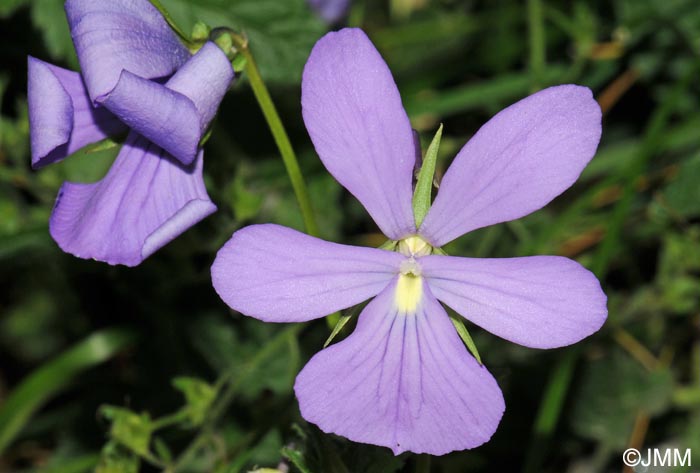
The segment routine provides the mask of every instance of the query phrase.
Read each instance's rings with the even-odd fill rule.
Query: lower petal
[[[205,217],[214,212],[216,208],[207,195],[202,178],[202,152],[192,165],[185,168],[162,150],[132,131],[106,177],[94,184],[65,183],[59,193],[50,221],[50,233],[63,250],[81,258],[90,258],[109,263],[134,266]]]
[[[438,299],[472,322],[489,331],[510,341],[533,348],[553,348],[573,344],[597,331],[607,318],[606,297],[594,275],[575,261],[559,256],[541,256],[497,259],[465,258],[434,255],[421,258],[420,264],[434,294]]]
[[[504,408],[502,393],[492,375],[469,354],[457,334],[445,311],[424,284],[422,298],[413,314],[400,311],[396,304],[397,286],[396,281],[378,295],[362,312],[355,332],[346,339],[322,351],[313,357],[296,378],[295,390],[303,417],[327,432],[344,436],[354,441],[390,447],[396,455],[406,451],[436,455],[477,447],[490,439],[499,424]]]

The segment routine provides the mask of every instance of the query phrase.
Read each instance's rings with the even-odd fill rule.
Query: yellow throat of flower
[[[416,310],[422,298],[423,286],[423,281],[421,276],[416,276],[412,274],[399,274],[395,292],[395,301],[396,307],[399,313],[415,313]]]
[[[398,312],[408,314],[415,313],[417,308],[421,301],[423,293],[423,285],[422,270],[415,258],[428,255],[432,252],[432,247],[424,240],[419,236],[414,235],[401,240],[398,245],[398,251],[409,257],[401,263],[398,279],[395,292],[395,304]]]

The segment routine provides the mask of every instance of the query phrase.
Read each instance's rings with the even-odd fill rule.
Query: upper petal
[[[399,239],[416,232],[411,203],[412,197],[412,181],[415,153],[411,125],[402,105],[398,90],[389,69],[367,36],[360,29],[344,29],[326,35],[316,43],[305,66],[302,83],[302,111],[305,124],[319,156],[330,173],[362,203],[385,235],[393,239]]]
[[[65,183],[60,190],[50,221],[50,233],[63,250],[81,258],[91,258],[113,264],[136,265],[216,209],[206,193],[202,177],[202,152],[190,167],[185,168],[164,151],[132,131],[106,177],[94,184]]]
[[[576,262],[567,258],[555,256],[542,256],[496,259],[466,258],[434,255],[421,258],[420,262],[423,272],[435,297],[469,320],[489,331],[510,341],[533,348],[555,348],[575,343],[597,331],[607,318],[606,298],[597,279],[592,273]]]
[[[390,447],[396,454],[406,451],[436,455],[476,447],[489,440],[499,424],[504,408],[502,393],[492,375],[469,354],[458,336],[445,311],[425,287],[421,302],[414,313],[400,312],[395,302],[396,283],[393,283],[366,307],[360,316],[356,330],[346,339],[321,351],[312,358],[296,378],[295,389],[302,416],[326,432],[342,435],[354,441]]]
[[[236,232],[219,251],[212,267],[212,279],[215,290],[230,307],[246,315],[270,322],[294,322],[311,320],[360,303],[380,292],[397,272],[401,261],[404,257],[396,253],[383,250],[330,243],[278,225],[268,224],[250,226]]]
[[[133,129],[167,151],[185,164],[191,163],[197,155],[200,141],[214,115],[233,77],[233,70],[226,56],[214,43],[208,42],[164,85],[138,76],[128,71],[123,71],[116,86],[104,99],[102,104]]]
[[[87,145],[101,140],[109,136],[123,132],[127,129],[114,115],[104,108],[93,108],[82,80],[78,73],[55,66],[30,56],[28,60],[28,101],[32,166],[36,168],[58,161]]]
[[[601,110],[588,88],[574,85],[563,85],[545,89],[528,97],[501,111],[483,126],[460,151],[442,180],[439,192],[419,231],[435,246],[441,246],[471,230],[494,224],[519,218],[541,208],[572,185],[595,153],[601,134]]]
[[[158,10],[147,0],[67,0],[65,6],[72,37],[90,97],[96,104],[114,88],[123,70],[147,79],[168,77],[188,59],[189,53],[170,28]]]

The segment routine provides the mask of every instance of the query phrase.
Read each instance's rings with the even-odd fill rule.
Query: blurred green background
[[[26,95],[26,58],[28,54],[69,68],[78,68],[60,0],[0,0],[0,471],[99,472],[168,471],[245,472],[259,468],[305,473],[480,472],[623,472],[622,451],[628,447],[692,449],[692,465],[700,465],[700,9],[697,0],[530,1],[404,0],[353,2],[346,24],[364,27],[391,67],[414,126],[426,146],[440,123],[445,125],[438,169],[439,176],[465,141],[496,111],[547,85],[572,82],[591,87],[603,110],[603,135],[599,151],[578,182],[546,208],[518,221],[474,231],[446,248],[454,255],[501,257],[553,253],[574,258],[597,273],[609,298],[609,320],[600,332],[574,347],[543,351],[518,347],[470,325],[483,359],[503,389],[507,408],[498,432],[484,447],[433,459],[407,454],[395,457],[386,449],[357,444],[323,434],[300,418],[291,388],[295,376],[308,358],[320,349],[330,330],[323,320],[296,326],[268,325],[229,311],[210,287],[209,269],[216,251],[237,228],[255,222],[273,222],[301,229],[301,219],[284,167],[244,77],[225,98],[204,158],[207,189],[220,210],[132,270],[78,259],[61,252],[48,235],[47,222],[57,190],[63,181],[96,181],[107,171],[117,149],[76,156],[37,172],[30,171]],[[312,45],[329,28],[300,0],[161,0],[186,31],[198,20],[245,30],[301,161],[324,238],[375,247],[384,241],[362,207],[330,177],[317,158],[304,129],[299,104],[301,70]]]

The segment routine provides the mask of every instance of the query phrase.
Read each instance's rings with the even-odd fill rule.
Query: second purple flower
[[[136,265],[188,228],[217,209],[207,195],[202,176],[202,154],[200,142],[233,78],[233,70],[225,54],[213,42],[206,43],[194,56],[183,46],[157,10],[146,0],[68,0],[64,5],[82,72],[78,74],[30,57],[28,93],[32,158],[32,166],[36,168],[59,161],[83,147],[109,137],[128,132],[125,143],[107,175],[99,182],[88,184],[66,182],[60,190],[50,220],[49,231],[62,250],[83,258],[91,258],[113,264]]]
[[[405,451],[438,455],[483,445],[494,434],[504,411],[504,398],[493,376],[471,356],[457,334],[441,302],[475,324],[510,341],[533,348],[552,348],[572,344],[596,332],[607,318],[606,297],[594,275],[574,261],[554,255],[503,259],[480,259],[446,256],[435,250],[470,230],[519,218],[542,207],[574,183],[597,149],[601,131],[601,112],[589,89],[569,84],[543,90],[503,110],[482,127],[462,149],[446,173],[432,207],[418,229],[412,212],[413,172],[416,157],[412,129],[389,69],[364,33],[354,28],[326,35],[315,45],[304,71],[302,89],[303,118],[316,149],[327,170],[363,204],[384,234],[396,243],[396,251],[350,246],[326,242],[277,225],[258,225],[239,230],[219,252],[212,268],[213,285],[226,304],[242,313],[268,322],[300,322],[315,319],[373,298],[361,313],[355,331],[348,338],[314,355],[298,376],[294,387],[303,417],[326,431],[357,441],[390,447],[396,455]]]

